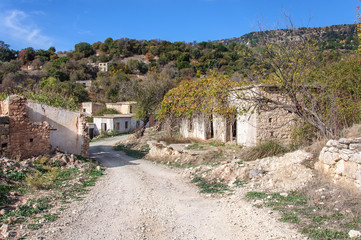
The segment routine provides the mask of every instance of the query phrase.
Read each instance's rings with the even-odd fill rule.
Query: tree
[[[255,92],[247,95],[239,94],[238,98],[242,100],[247,101],[254,107],[265,111],[280,108],[295,114],[301,119],[315,128],[328,138],[332,138],[338,135],[344,124],[339,125],[342,118],[341,114],[329,114],[332,113],[341,112],[336,110],[340,106],[335,99],[345,93],[337,93],[335,87],[328,83],[328,77],[319,70],[323,67],[323,63],[319,59],[319,53],[316,44],[313,40],[307,38],[307,35],[299,35],[295,39],[290,38],[275,42],[272,38],[273,31],[262,32],[261,44],[263,47],[258,49],[256,56],[258,61],[265,64],[264,70],[259,74],[251,76],[241,82],[243,86],[250,85],[256,85],[261,86],[268,85],[272,85],[278,88],[279,93],[284,100],[270,99],[265,92]],[[288,31],[295,31],[291,22],[290,27]],[[360,92],[355,88],[353,94],[360,94]],[[353,81],[358,82],[359,75]],[[314,75],[319,73],[318,78]],[[290,35],[296,36],[296,33]],[[357,73],[353,72],[351,75]]]
[[[194,81],[186,80],[181,82],[179,86],[169,91],[164,97],[160,105],[157,117],[161,122],[167,122],[168,126],[172,125],[172,122],[182,118],[188,118],[199,115],[211,118],[213,114],[219,115],[229,119],[236,113],[236,108],[231,106],[228,100],[229,94],[229,90],[236,86],[235,82],[230,81],[229,75],[221,75],[213,71],[208,77],[199,79]]]
[[[152,72],[148,72],[144,81],[138,79],[133,81],[133,92],[132,97],[137,103],[136,114],[136,118],[144,122],[137,133],[137,137],[143,136],[145,129],[146,125],[149,123],[150,117],[155,115],[158,109],[159,105],[163,98],[166,93],[175,86],[175,81],[170,78],[168,74],[160,74]]]
[[[13,59],[15,59],[16,52],[15,51],[10,49],[10,45],[9,45],[2,41],[0,41],[0,62],[7,62]]]
[[[89,43],[83,42],[81,42],[75,45],[75,52],[82,53],[84,54],[84,57],[88,57],[93,54],[94,54],[94,51],[92,47]]]

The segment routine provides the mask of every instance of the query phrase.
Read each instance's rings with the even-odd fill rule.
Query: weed
[[[230,191],[229,187],[221,182],[213,181],[210,182],[205,179],[201,177],[196,176],[192,181],[194,183],[201,189],[200,193],[223,193],[227,191]]]
[[[246,197],[252,199],[265,199],[267,196],[267,194],[262,192],[247,192]]]
[[[28,224],[27,227],[29,230],[37,230],[41,228],[42,228],[43,225],[41,224]]]
[[[234,185],[237,187],[241,187],[245,185],[246,183],[246,182],[239,179],[235,179],[237,180],[234,182]]]
[[[197,143],[194,143],[190,145],[189,145],[184,149],[189,150],[205,150],[204,146],[200,146],[199,143],[195,142]]]
[[[282,216],[279,220],[283,222],[297,223],[301,220],[300,219],[294,212],[284,212],[283,211]]]
[[[303,228],[301,231],[302,233],[307,235],[313,239],[343,239],[347,238],[347,234],[341,231],[336,230],[332,229],[327,229],[319,228],[311,226],[310,226]]]
[[[135,150],[128,147],[124,145],[120,144],[116,146],[115,145],[114,150],[118,151],[122,151],[126,153],[129,156],[135,158],[143,158],[146,154],[146,152],[139,150]]]
[[[51,222],[52,222],[59,218],[58,214],[44,214],[43,217],[46,221]]]

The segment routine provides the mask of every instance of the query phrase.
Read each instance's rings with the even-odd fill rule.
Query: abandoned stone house
[[[290,144],[292,137],[291,130],[294,125],[296,117],[294,114],[279,108],[269,111],[263,111],[258,108],[244,114],[237,114],[232,122],[223,117],[214,115],[210,117],[207,117],[201,114],[190,118],[185,118],[181,120],[180,127],[180,132],[183,137],[196,138],[205,140],[210,139],[214,139],[223,142],[232,142],[240,145],[249,146],[253,146],[260,142],[268,140],[276,140],[285,144]],[[279,93],[278,89],[274,87],[261,87],[257,86],[250,89],[235,90],[231,90],[229,100],[232,105],[238,108],[246,108],[250,104],[238,97],[241,90],[243,95],[245,94],[256,94],[261,92],[271,99],[277,99],[284,102],[284,98]]]
[[[51,153],[55,148],[68,153],[77,154],[85,156],[89,156],[89,139],[85,117],[79,113],[52,107],[34,102],[28,100],[21,96],[13,95],[0,102],[0,123],[1,143],[0,156],[23,158]]]

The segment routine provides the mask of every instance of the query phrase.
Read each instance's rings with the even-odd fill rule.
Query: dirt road
[[[263,209],[258,209],[242,199],[237,194],[222,199],[212,198],[198,193],[198,189],[186,179],[171,169],[148,161],[132,159],[121,152],[112,151],[112,147],[122,136],[97,142],[91,144],[91,154],[99,160],[106,168],[105,175],[101,179],[82,201],[73,202],[68,209],[64,211],[59,219],[41,235],[42,239],[72,239],[76,240],[89,239],[121,239],[130,240],[147,239],[151,240],[174,239],[223,239],[306,239],[288,225],[278,222],[274,216]]]

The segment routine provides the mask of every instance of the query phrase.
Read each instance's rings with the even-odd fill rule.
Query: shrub
[[[167,143],[168,145],[171,144],[176,144],[189,143],[193,142],[191,140],[186,138],[170,137],[162,137],[158,139],[157,138],[157,142],[159,142],[163,141]]]
[[[94,114],[94,116],[102,116],[106,114],[118,114],[120,113],[116,110],[112,108],[107,108],[105,107],[101,109]]]

